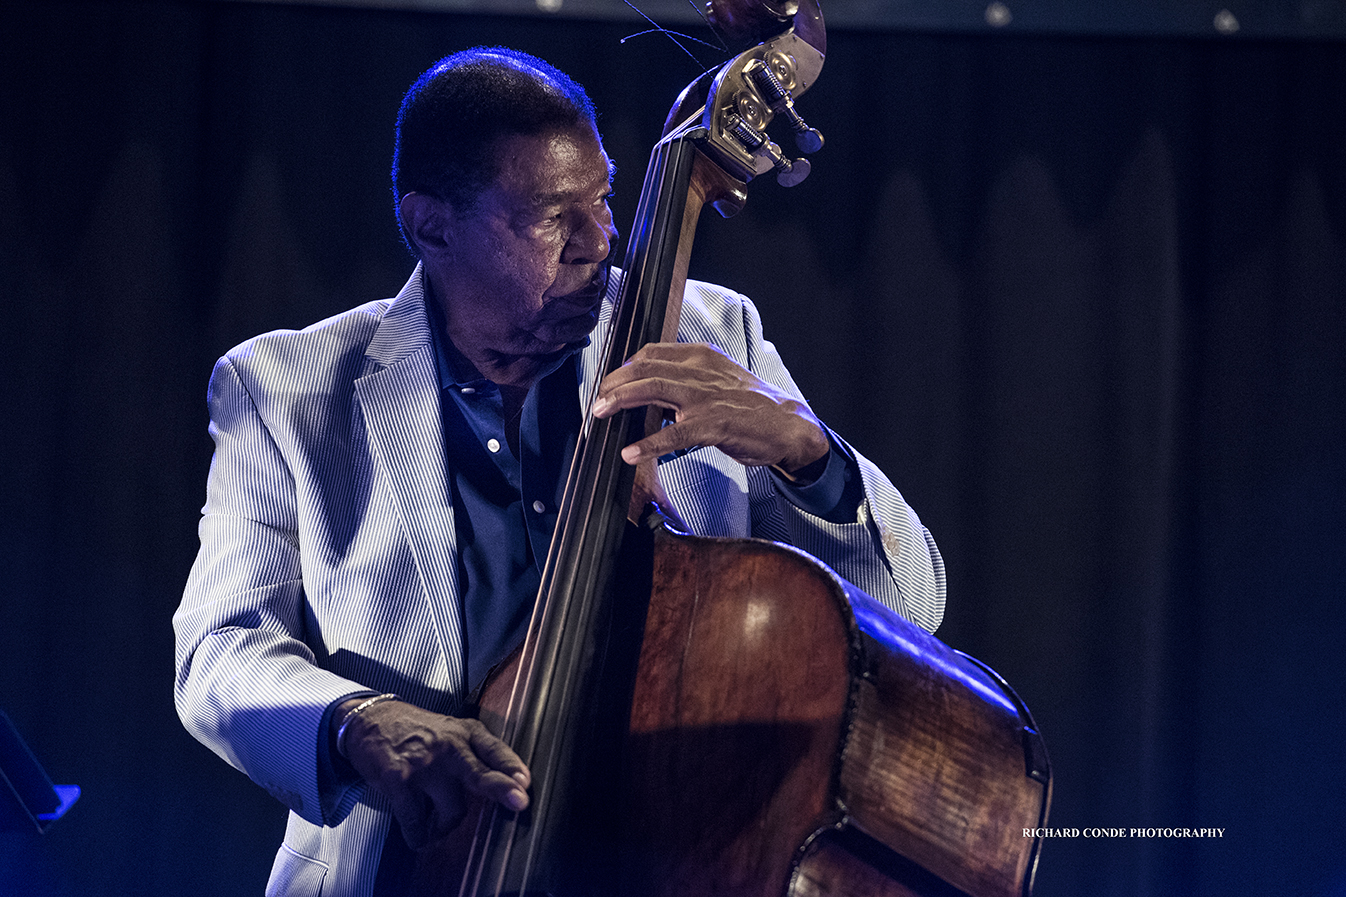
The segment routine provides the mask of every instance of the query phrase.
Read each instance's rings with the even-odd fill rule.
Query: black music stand
[[[43,833],[73,805],[80,795],[80,788],[76,785],[54,785],[5,714],[0,710],[0,784],[0,831],[18,831],[35,826],[39,833]]]

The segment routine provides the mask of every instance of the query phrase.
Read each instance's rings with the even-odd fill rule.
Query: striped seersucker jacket
[[[390,818],[385,801],[358,781],[339,779],[327,755],[324,714],[332,703],[362,692],[393,692],[428,709],[452,714],[466,701],[462,630],[456,581],[454,511],[448,499],[438,383],[419,266],[396,299],[373,302],[300,331],[274,332],[246,342],[218,361],[209,386],[210,430],[216,446],[200,530],[201,547],[174,622],[177,638],[175,698],[179,715],[192,734],[291,808],[290,821],[266,893],[281,895],[370,895]],[[854,523],[832,524],[800,511],[781,494],[768,470],[740,466],[714,448],[700,448],[660,466],[660,480],[685,521],[699,535],[759,536],[797,545],[909,619],[931,631],[940,623],[944,600],[943,563],[927,531],[886,478],[857,453],[866,495]],[[690,283],[683,307],[679,340],[714,344],[764,380],[799,393],[772,346],[763,339],[757,311],[743,296],[706,284]],[[596,377],[610,301],[580,365],[581,391]]]

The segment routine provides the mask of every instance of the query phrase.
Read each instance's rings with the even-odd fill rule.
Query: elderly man
[[[402,235],[420,262],[401,292],[299,331],[264,334],[230,351],[216,366],[208,393],[216,451],[200,530],[201,548],[177,616],[177,710],[189,731],[291,808],[288,831],[273,868],[268,894],[366,895],[390,889],[412,848],[443,835],[461,819],[466,791],[515,810],[528,806],[531,773],[517,755],[476,720],[458,717],[486,676],[522,639],[553,529],[564,473],[581,424],[581,402],[598,376],[601,343],[620,273],[608,269],[615,229],[608,204],[611,170],[587,95],[570,78],[536,58],[504,49],[476,49],[441,60],[409,89],[399,115],[393,177]],[[935,544],[888,480],[815,418],[761,331],[750,302],[722,288],[692,282],[684,301],[679,343],[648,346],[602,382],[592,412],[601,417],[645,404],[667,408],[675,421],[624,451],[626,462],[662,459],[659,476],[681,516],[697,534],[762,536],[803,547],[904,616],[932,630],[943,614],[943,571]]]

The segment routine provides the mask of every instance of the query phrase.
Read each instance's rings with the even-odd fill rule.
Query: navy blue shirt
[[[506,419],[502,393],[494,382],[480,377],[453,347],[437,336],[435,340],[441,390],[441,407],[446,449],[447,479],[455,514],[459,591],[463,601],[469,688],[474,691],[524,636],[556,520],[569,461],[574,452],[580,421],[576,350],[561,357],[530,390],[518,416],[517,455],[506,431],[517,423]]]

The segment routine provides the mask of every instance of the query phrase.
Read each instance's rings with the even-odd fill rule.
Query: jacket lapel
[[[366,373],[354,385],[370,438],[376,466],[383,473],[391,491],[396,512],[409,542],[451,681],[465,682],[456,562],[456,537],[446,478],[438,380],[419,266],[389,307],[366,351]]]

